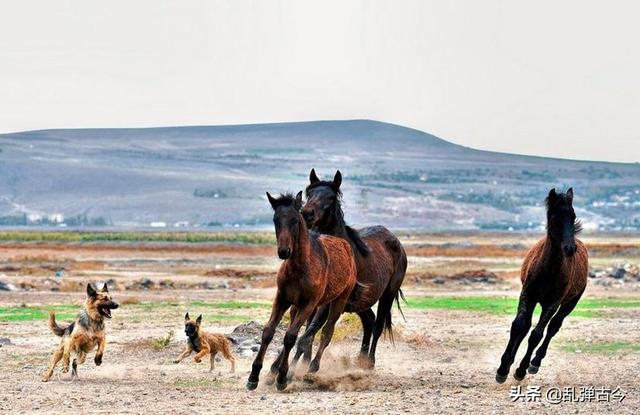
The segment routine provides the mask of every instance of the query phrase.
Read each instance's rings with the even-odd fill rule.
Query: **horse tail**
[[[360,255],[366,257],[369,255],[370,251],[369,247],[366,244],[361,238],[358,232],[354,229],[349,226],[345,226],[346,232],[349,239],[354,243],[356,248]]]
[[[397,307],[405,323],[406,319],[401,307],[400,302],[401,298],[406,305],[407,301],[401,288],[404,279],[407,267],[407,259],[406,254],[399,240],[395,239],[390,242],[392,250],[397,253],[395,271],[390,282],[391,294],[391,297],[387,315],[384,321],[384,327],[385,335],[386,333],[393,344],[394,342],[393,331],[392,314],[393,302],[395,301]],[[398,287],[394,291],[391,287]]]

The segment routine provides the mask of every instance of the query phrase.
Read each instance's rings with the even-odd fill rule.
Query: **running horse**
[[[263,331],[260,347],[252,366],[246,387],[250,390],[257,388],[266,350],[273,337],[276,327],[289,307],[291,320],[284,337],[284,347],[274,366],[278,369],[276,384],[278,390],[284,390],[287,385],[288,362],[289,354],[296,342],[300,328],[313,314],[317,308],[327,309],[327,315],[320,342],[316,355],[309,368],[310,373],[318,370],[323,352],[330,342],[336,322],[343,311],[356,283],[356,266],[350,245],[343,239],[310,232],[300,212],[302,205],[302,191],[294,197],[288,193],[274,199],[267,191],[268,199],[274,211],[274,220],[278,257],[284,261],[277,272],[277,291],[272,307],[271,316]],[[304,337],[309,335],[305,330]]]
[[[495,378],[498,383],[502,383],[506,380],[520,344],[529,332],[534,309],[539,302],[542,310],[538,323],[529,336],[527,351],[513,377],[519,381],[525,378],[527,370],[531,375],[537,373],[546,354],[550,341],[559,331],[565,318],[570,314],[580,299],[586,287],[588,272],[588,253],[583,243],[575,237],[581,231],[581,224],[576,218],[573,206],[573,191],[571,187],[566,193],[556,193],[555,189],[551,190],[546,199],[547,221],[547,234],[526,255],[521,271],[522,288],[516,316],[511,326],[510,337]],[[536,353],[534,358],[530,360],[539,342],[543,341]],[[546,337],[543,338],[547,323]]]
[[[325,235],[330,235],[348,242],[353,252],[357,268],[357,284],[344,311],[358,313],[363,327],[363,338],[360,351],[360,360],[366,367],[373,368],[375,364],[375,357],[378,340],[385,329],[388,333],[389,337],[393,342],[391,309],[395,301],[401,313],[399,298],[404,299],[401,289],[407,266],[407,258],[403,247],[397,237],[384,227],[380,226],[367,227],[358,231],[348,226],[345,222],[341,204],[342,193],[340,189],[342,178],[341,172],[337,171],[332,181],[320,181],[313,168],[310,173],[310,183],[306,189],[307,202],[302,209],[302,214],[308,226],[313,230]],[[328,311],[320,309],[306,331],[312,333],[320,328]],[[310,345],[305,342],[308,336],[300,340],[294,362]],[[377,315],[373,313],[372,308],[378,302]]]

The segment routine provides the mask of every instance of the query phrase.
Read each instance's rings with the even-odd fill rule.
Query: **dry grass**
[[[157,351],[162,350],[169,346],[175,335],[175,333],[173,330],[169,330],[166,335],[155,338],[151,340],[151,345],[153,349]]]
[[[121,299],[120,302],[121,305],[135,305],[140,304],[141,300],[136,296],[130,296]]]

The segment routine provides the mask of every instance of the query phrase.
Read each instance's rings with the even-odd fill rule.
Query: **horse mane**
[[[344,216],[341,206],[342,193],[338,186],[337,188],[332,181],[319,181],[307,186],[305,190],[305,194],[308,198],[311,189],[322,186],[328,186],[337,194],[333,216],[336,222],[341,225],[344,226],[348,239],[352,241],[356,247],[357,250],[361,256],[366,257],[370,254],[370,249],[362,239],[357,231],[345,223]]]
[[[324,186],[330,187],[336,194],[339,200],[342,196],[342,192],[338,186],[337,188],[333,182],[334,181],[318,181],[316,182],[308,185],[305,190],[305,194],[307,197],[309,196],[308,191],[317,187]]]
[[[279,194],[279,196],[273,199],[273,203],[272,206],[275,210],[276,207],[283,207],[292,206],[296,207],[296,196],[293,194],[289,192],[285,193],[283,193]]]
[[[576,218],[574,221],[574,235],[577,235],[582,232],[583,228],[582,221]],[[561,194],[557,194],[557,196],[558,200],[567,203],[571,204],[570,203],[565,193],[559,193]],[[548,196],[547,196],[544,201],[545,201],[545,205],[547,212],[552,208],[551,203]],[[548,222],[547,224],[547,229],[548,227]]]

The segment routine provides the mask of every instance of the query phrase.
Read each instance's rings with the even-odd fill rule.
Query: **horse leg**
[[[284,347],[276,382],[277,389],[281,391],[285,389],[287,385],[287,376],[289,368],[289,363],[288,361],[290,352],[296,342],[300,328],[316,308],[315,304],[308,304],[302,308],[299,308],[298,312],[285,333],[284,342]]]
[[[308,321],[306,330],[299,339],[297,345],[296,353],[293,359],[290,370],[289,369],[288,379],[292,378],[295,372],[295,368],[300,357],[304,354],[303,360],[307,362],[311,360],[310,356],[312,352],[312,347],[315,336],[320,329],[326,322],[329,310],[329,305],[327,304],[321,306]]]
[[[531,327],[531,320],[533,312],[535,308],[535,302],[528,299],[524,291],[520,297],[517,314],[512,323],[509,340],[505,350],[501,358],[501,363],[497,371],[495,378],[498,383],[504,383],[507,378],[510,368],[515,358],[519,346]]]
[[[546,355],[549,344],[551,340],[559,331],[565,318],[570,314],[578,302],[582,294],[581,292],[576,298],[561,306],[558,311],[550,321],[545,338],[539,348],[537,349],[535,357],[531,361],[527,370],[529,374],[534,374],[538,372],[541,362]]]
[[[266,385],[271,385],[275,382],[275,378],[278,372],[278,368],[279,368],[282,360],[283,354],[283,349],[282,349],[270,367],[270,371],[265,381]],[[291,306],[290,311],[290,321],[289,326],[297,314],[297,309],[295,306]]]
[[[248,390],[253,390],[257,388],[259,379],[259,374],[262,368],[265,353],[269,344],[273,338],[277,324],[279,323],[290,304],[277,296],[271,309],[272,310],[270,318],[263,330],[260,348],[252,365],[252,370],[247,382],[246,386]]]
[[[312,337],[311,341],[308,341],[304,348],[303,355],[303,361],[309,363],[312,357],[312,353],[313,339]],[[316,308],[307,321],[306,325],[308,330],[309,327],[312,323],[318,311]],[[320,326],[314,333],[314,337],[315,337],[315,333],[319,330]],[[296,350],[296,356],[298,352]],[[306,329],[305,332],[306,334]]]
[[[321,339],[318,349],[314,358],[310,364],[308,373],[314,373],[318,371],[320,366],[320,362],[325,349],[329,344],[333,335],[335,326],[347,303],[349,295],[345,295],[344,298],[341,297],[330,303],[327,320],[323,328]]]
[[[363,336],[361,348],[360,353],[358,359],[361,365],[368,365],[369,361],[368,356],[373,329],[376,317],[371,308],[357,313],[360,318],[363,328]]]
[[[545,329],[547,325],[558,309],[559,305],[558,303],[553,303],[551,304],[547,303],[542,305],[542,312],[538,322],[529,336],[527,350],[519,366],[514,373],[514,378],[519,381],[523,379],[526,375],[526,369],[528,368],[532,354],[535,349],[543,338]]]
[[[375,357],[378,340],[386,326],[391,336],[391,310],[393,303],[394,297],[389,289],[387,289],[379,300],[373,331],[373,336],[371,346],[369,352],[369,363],[368,361],[369,368],[373,368],[375,365]]]

